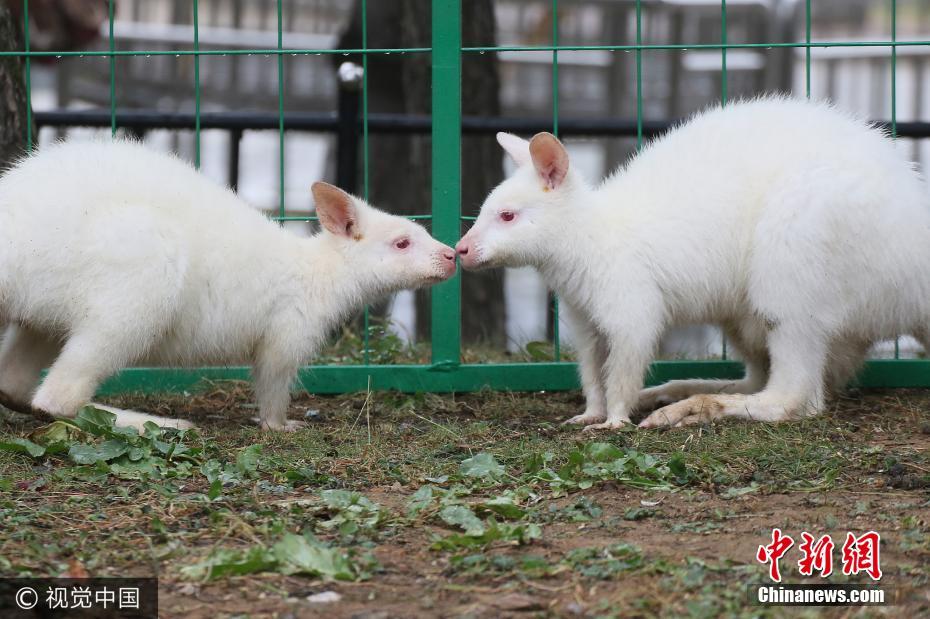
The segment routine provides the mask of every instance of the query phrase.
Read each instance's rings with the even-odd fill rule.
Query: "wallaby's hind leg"
[[[122,343],[103,332],[88,329],[71,335],[32,400],[33,407],[59,417],[73,417],[79,408],[89,403],[101,381],[123,367],[138,354],[128,342]]]
[[[657,410],[640,423],[640,427],[672,426],[706,422],[728,416],[742,417],[758,421],[779,421],[794,417],[820,413],[824,402],[824,372],[827,355],[826,337],[808,329],[783,324],[774,329],[769,338],[769,348],[771,360],[771,375],[765,389],[754,395],[697,395]]]
[[[6,330],[0,349],[0,390],[6,397],[9,406],[24,412],[29,409],[29,403],[39,383],[42,370],[49,366],[58,354],[61,348],[60,344],[32,329],[19,325],[10,325]]]
[[[32,409],[58,417],[74,417],[81,407],[90,404],[116,414],[116,426],[132,427],[142,431],[145,422],[152,421],[158,425],[174,427],[183,429],[193,427],[189,422],[139,413],[96,404],[90,400],[101,382],[141,356],[144,351],[140,349],[140,343],[145,341],[144,336],[130,328],[122,329],[118,332],[89,329],[85,329],[70,336],[32,400]]]
[[[730,328],[724,330],[728,342],[745,364],[745,376],[740,380],[672,380],[660,385],[640,390],[637,410],[644,412],[652,411],[661,406],[668,405],[698,394],[751,394],[760,391],[765,385],[768,375],[768,360],[764,345],[764,334],[754,333],[757,329],[745,329],[751,336],[746,338],[746,333]]]

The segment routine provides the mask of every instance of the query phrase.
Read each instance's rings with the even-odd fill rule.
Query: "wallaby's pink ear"
[[[569,169],[569,158],[567,152],[561,142],[553,134],[542,132],[533,137],[529,144],[529,150],[534,166],[538,173],[549,189],[554,189],[561,185]]]
[[[517,166],[522,166],[530,162],[530,150],[528,141],[509,133],[499,132],[496,136],[498,142],[501,146],[508,154]]]
[[[315,209],[323,228],[334,235],[358,239],[358,226],[356,209],[353,198],[347,193],[337,187],[324,182],[318,182],[313,184],[311,189],[315,203]]]

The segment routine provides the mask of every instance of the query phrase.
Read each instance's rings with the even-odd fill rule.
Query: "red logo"
[[[789,536],[783,536],[779,527],[772,530],[772,543],[766,546],[759,546],[757,552],[756,558],[761,564],[770,563],[770,577],[773,581],[778,582],[782,581],[778,562],[793,545],[795,541]]]
[[[803,556],[798,562],[800,575],[811,576],[816,568],[822,577],[827,577],[833,572],[833,563],[832,556],[834,545],[830,535],[825,535],[815,542],[813,536],[807,532],[802,532],[801,536],[803,540],[799,547]]]
[[[882,576],[880,565],[880,535],[876,532],[870,531],[857,538],[853,533],[847,533],[846,540],[842,548],[842,570],[844,575],[854,575],[864,571],[874,580],[879,581]]]
[[[874,531],[870,531],[858,537],[848,531],[842,549],[842,574],[847,575],[856,575],[863,571],[877,582],[882,576],[880,565],[880,534]],[[833,553],[835,545],[829,533],[818,538],[806,531],[801,533],[802,542],[797,546],[802,556],[798,561],[799,573],[803,576],[812,576],[816,570],[822,578],[829,577],[833,571]],[[761,564],[769,564],[769,574],[772,581],[781,582],[779,560],[784,557],[794,544],[794,540],[788,535],[783,534],[779,528],[773,528],[771,544],[758,546],[756,558]]]

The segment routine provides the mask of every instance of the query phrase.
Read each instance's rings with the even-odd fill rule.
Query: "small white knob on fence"
[[[364,74],[364,68],[353,62],[347,61],[340,64],[337,71],[339,81],[342,88],[346,88],[353,89],[358,88],[362,81]]]

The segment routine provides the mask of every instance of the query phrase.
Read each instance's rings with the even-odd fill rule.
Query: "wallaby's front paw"
[[[283,423],[277,422],[260,422],[261,430],[270,431],[294,432],[308,427],[308,423],[301,421],[287,420]]]
[[[587,411],[584,413],[573,417],[564,421],[561,425],[588,425],[604,421],[606,418],[606,412],[596,411]]]
[[[629,419],[622,418],[620,419],[608,420],[602,423],[599,423],[586,426],[582,431],[586,433],[593,432],[600,430],[615,430],[631,423]]]

